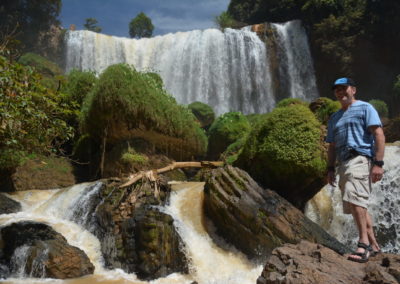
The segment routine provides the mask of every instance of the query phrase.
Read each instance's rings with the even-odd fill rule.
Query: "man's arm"
[[[328,179],[328,183],[333,186],[335,186],[335,164],[336,160],[335,143],[333,142],[331,143],[329,143],[328,150],[328,171],[327,175]]]
[[[378,126],[369,126],[369,131],[373,134],[375,142],[375,155],[374,159],[378,161],[383,161],[384,156],[385,142],[385,138],[384,133],[382,127]],[[383,175],[383,168],[375,165],[373,165],[371,172],[371,179],[373,183],[378,182],[376,181],[382,180],[381,179]]]

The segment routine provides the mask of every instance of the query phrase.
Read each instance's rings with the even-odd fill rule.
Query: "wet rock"
[[[139,278],[146,280],[155,279],[175,272],[188,273],[186,257],[181,249],[183,244],[173,225],[172,217],[159,211],[156,207],[164,205],[169,195],[170,189],[165,179],[160,181],[158,186],[150,182],[139,182],[127,188],[119,188],[118,184],[109,184],[103,188],[101,192],[103,199],[93,214],[97,220],[97,228],[94,232],[101,242],[103,256],[107,267],[111,269],[120,268],[129,273],[135,272]]]
[[[80,277],[94,272],[94,267],[85,253],[81,250],[68,244],[65,238],[60,234],[53,230],[50,226],[40,223],[25,221],[12,224],[2,228],[0,233],[2,244],[2,262],[7,263],[11,271],[11,274],[15,273],[27,275],[31,277],[41,277],[63,279]]]
[[[303,239],[320,243],[342,254],[347,251],[346,247],[339,242],[316,224],[307,218],[304,214],[275,192],[267,189],[263,189],[245,172],[231,166],[215,169],[206,175],[204,211],[216,228],[216,233],[251,258],[263,258],[271,253],[273,249],[287,243],[296,243]],[[213,231],[210,226],[209,232],[212,237]]]
[[[399,283],[400,255],[382,254],[376,257],[371,257],[368,263],[362,264],[347,260],[347,255],[343,256],[338,254],[332,250],[321,245],[302,240],[299,244],[287,244],[273,250],[272,254],[268,259],[261,276],[257,279],[257,284],[263,284],[296,283],[300,284],[311,283],[324,283],[328,284],[345,283],[350,283],[354,284],[363,283]]]
[[[19,202],[15,201],[12,199],[1,193],[0,194],[0,214],[8,214],[18,212],[21,210],[21,206]]]

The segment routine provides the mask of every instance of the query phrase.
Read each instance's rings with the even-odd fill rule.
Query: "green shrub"
[[[337,101],[335,101],[325,97],[320,97],[314,101],[310,104],[310,108],[314,113],[317,118],[322,124],[327,125],[327,123],[330,117],[334,112],[338,111],[341,107],[340,103]]]
[[[188,108],[177,104],[174,98],[161,89],[154,85],[155,81],[152,75],[145,74],[138,72],[131,66],[124,64],[117,64],[108,67],[100,76],[93,90],[85,99],[82,107],[81,122],[82,129],[96,139],[107,138],[108,143],[112,143],[129,138],[141,137],[152,143],[159,149],[164,151],[176,159],[188,159],[195,156],[200,156],[204,154],[207,146],[207,139],[204,132],[197,124],[194,116]]]
[[[387,104],[383,101],[378,99],[373,99],[368,102],[376,109],[376,110],[381,118],[387,118],[389,113]]]
[[[24,66],[15,62],[11,62],[0,54],[0,137],[0,168],[7,169],[14,168],[20,164],[27,155],[34,152],[43,153],[49,153],[57,150],[62,143],[67,140],[73,135],[72,130],[65,122],[62,118],[66,112],[61,102],[61,97],[50,89],[46,88],[41,81],[41,76],[29,66]]]
[[[295,196],[294,192],[301,192],[317,178],[323,177],[325,172],[326,164],[324,153],[320,138],[321,137],[320,126],[321,125],[312,112],[305,106],[301,104],[296,104],[286,107],[275,108],[271,113],[263,114],[259,122],[248,135],[248,138],[237,160],[234,165],[246,170],[253,178],[262,184],[275,190],[288,199],[293,202],[294,201],[289,198]]]
[[[223,11],[221,14],[215,17],[215,22],[220,29],[223,30],[226,28],[232,28],[236,25],[236,21],[234,19],[227,11]]]
[[[188,107],[192,112],[199,122],[202,128],[206,128],[210,126],[213,122],[215,119],[215,114],[212,108],[208,105],[204,103],[200,102],[194,102],[190,104],[189,103]]]
[[[308,104],[308,103],[298,98],[285,98],[278,102],[276,106],[277,108],[281,107],[285,107],[291,105],[298,104],[307,106]]]
[[[231,144],[235,142],[239,139],[247,135],[251,128],[249,123],[246,117],[242,113],[238,112],[229,112],[224,114],[217,118],[211,126],[208,132],[209,138],[208,158],[213,159],[218,159],[220,154],[225,151],[227,147]]]
[[[89,93],[93,88],[97,81],[95,73],[90,71],[83,71],[73,70],[68,74],[66,83],[63,88],[63,92],[67,93],[67,99],[72,100],[76,102],[80,108],[82,104],[84,99]]]

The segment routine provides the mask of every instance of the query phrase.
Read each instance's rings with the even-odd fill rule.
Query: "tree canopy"
[[[86,18],[84,26],[87,30],[99,33],[102,31],[102,28],[97,25],[98,23],[97,19],[93,18]]]
[[[32,46],[36,46],[39,36],[49,31],[52,26],[59,26],[58,16],[61,10],[61,0],[2,0],[0,3],[0,42],[3,42],[5,37],[11,34],[14,29],[18,39],[23,43],[25,47],[32,48]]]
[[[153,25],[151,20],[147,15],[142,12],[132,19],[129,25],[129,33],[132,38],[134,38],[151,37],[154,29],[154,25]]]

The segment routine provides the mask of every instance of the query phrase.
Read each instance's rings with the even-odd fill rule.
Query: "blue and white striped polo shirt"
[[[376,125],[377,126],[382,126],[378,113],[372,105],[363,101],[357,100],[349,106],[350,107],[346,110],[341,109],[332,115],[328,123],[328,133],[325,141],[329,143],[335,142],[337,160],[342,161],[346,160],[347,153],[351,148],[362,154],[370,157],[374,157],[374,138],[372,134],[368,129],[368,127]]]

